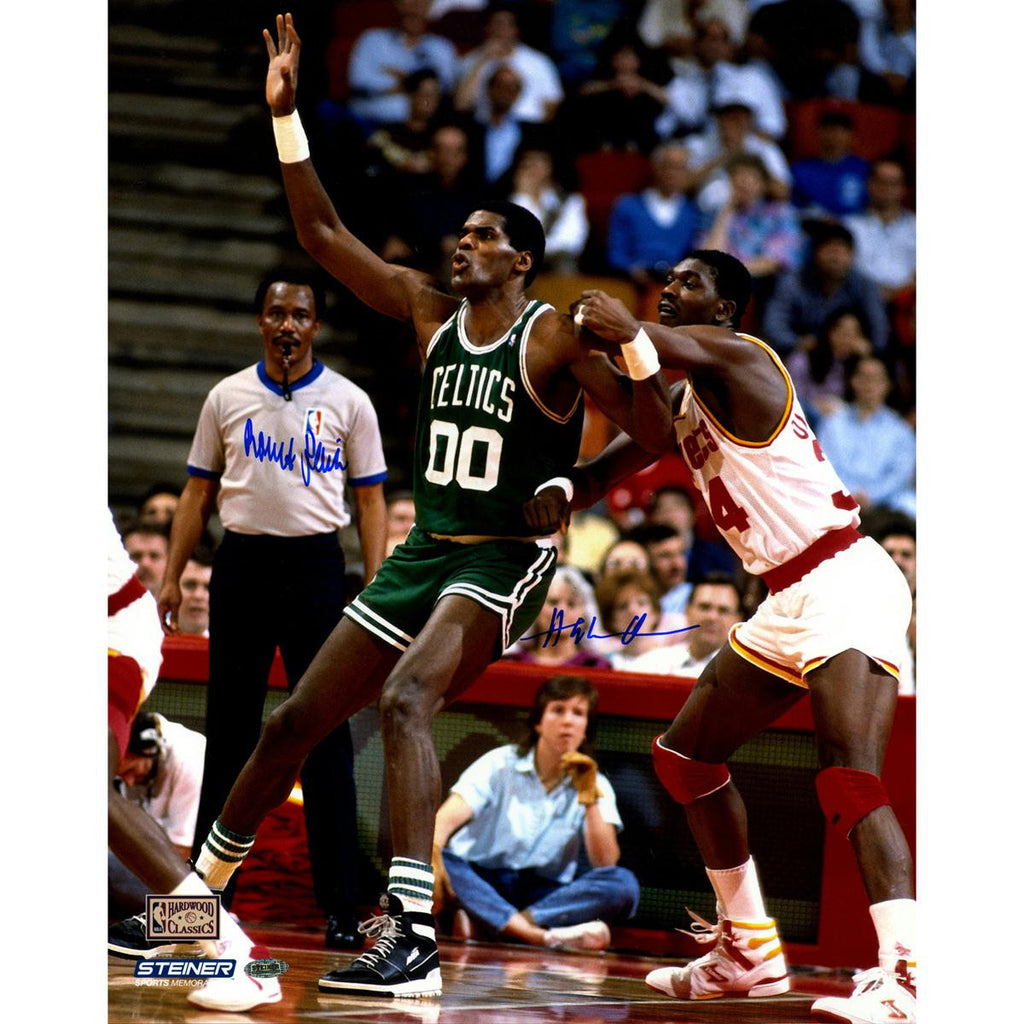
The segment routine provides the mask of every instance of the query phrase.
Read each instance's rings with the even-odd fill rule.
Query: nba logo
[[[308,409],[306,413],[306,418],[305,431],[307,435],[311,433],[314,438],[319,438],[323,420],[323,414],[322,410],[316,409]]]

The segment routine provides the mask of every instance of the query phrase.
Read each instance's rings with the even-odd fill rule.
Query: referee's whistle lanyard
[[[283,368],[282,393],[285,401],[291,401],[292,397],[289,379],[289,372],[291,348],[291,343],[286,340],[282,342],[283,354],[282,360]]]

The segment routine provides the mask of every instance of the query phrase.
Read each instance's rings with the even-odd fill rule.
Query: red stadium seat
[[[587,205],[587,215],[592,229],[604,234],[612,204],[623,193],[640,191],[649,183],[650,165],[648,157],[636,151],[618,150],[608,150],[580,154],[575,161],[579,191],[585,198]]]
[[[789,137],[788,154],[790,161],[817,156],[817,122],[822,112],[834,110],[849,114],[854,126],[853,152],[868,160],[899,150],[904,140],[904,114],[895,108],[830,98],[795,102],[788,105]]]

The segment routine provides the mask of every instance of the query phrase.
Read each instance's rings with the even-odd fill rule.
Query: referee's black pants
[[[336,533],[299,537],[250,536],[227,531],[215,555],[210,586],[210,660],[206,724],[207,747],[193,854],[197,856],[235,781],[255,747],[261,731],[263,709],[275,648],[280,647],[290,692],[341,617],[345,601],[345,561]],[[351,733],[346,721],[310,752],[300,773],[315,898],[325,914],[354,912],[359,903],[357,821]],[[229,904],[233,885],[224,894]]]

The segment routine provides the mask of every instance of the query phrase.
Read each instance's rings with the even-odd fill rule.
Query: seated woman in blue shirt
[[[594,737],[597,693],[585,678],[563,675],[550,678],[538,689],[527,722],[529,736],[522,744],[501,746],[482,756],[463,772],[437,813],[435,829],[435,877],[458,904],[455,933],[467,938],[483,925],[490,935],[555,949],[602,950],[611,943],[608,923],[632,917],[639,901],[639,884],[632,872],[619,866],[618,832],[622,826],[612,787],[592,758],[578,751]],[[580,855],[584,850],[591,867],[577,874]]]

